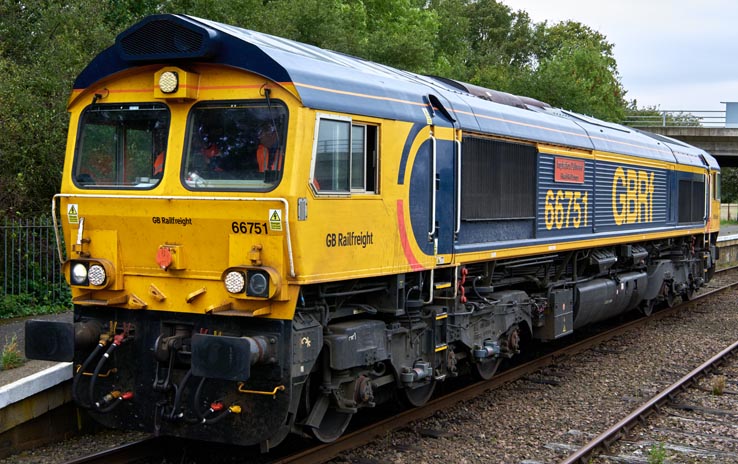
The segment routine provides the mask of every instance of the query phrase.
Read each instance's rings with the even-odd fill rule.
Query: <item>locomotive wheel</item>
[[[330,443],[334,441],[342,435],[347,427],[353,415],[352,413],[339,412],[333,408],[329,408],[326,412],[318,428],[313,429],[313,434],[316,439],[324,443]]]
[[[681,297],[684,302],[689,301],[693,299],[695,291],[694,287],[691,281],[687,284],[687,288],[683,291],[681,293]]]
[[[650,299],[652,300],[647,300],[642,302],[639,307],[639,311],[645,316],[650,316],[652,313],[655,306],[656,300],[654,299]]]
[[[404,401],[410,406],[415,407],[419,407],[425,404],[431,397],[435,389],[436,381],[431,381],[422,387],[412,388],[404,388],[401,392]]]
[[[502,358],[495,358],[473,363],[472,373],[475,377],[481,380],[489,380],[494,376],[498,369],[502,361]]]
[[[665,296],[665,301],[666,305],[668,308],[672,308],[676,303],[676,299],[677,295],[670,289],[669,290]]]
[[[676,302],[677,293],[674,290],[672,282],[668,281],[664,281],[661,291],[662,297],[667,307],[670,308],[674,306]]]

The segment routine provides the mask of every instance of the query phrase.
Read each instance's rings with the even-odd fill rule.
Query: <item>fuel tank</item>
[[[630,272],[617,275],[612,278],[600,278],[578,284],[575,290],[574,325],[575,329],[589,324],[610,318],[634,308],[642,299],[648,288],[648,278],[646,273],[638,272]]]

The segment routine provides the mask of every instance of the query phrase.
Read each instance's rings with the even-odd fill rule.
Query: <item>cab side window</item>
[[[314,151],[314,164],[311,182],[318,193],[338,193],[342,194],[357,193],[377,193],[377,126],[354,122],[350,118],[338,117],[319,117],[317,124],[317,136]]]

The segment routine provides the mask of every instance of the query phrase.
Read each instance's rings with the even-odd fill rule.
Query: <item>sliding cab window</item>
[[[85,109],[80,119],[73,169],[73,181],[77,187],[88,189],[112,188],[117,189],[151,189],[158,184],[162,176],[167,157],[167,141],[169,129],[170,115],[168,108],[161,104],[117,104],[115,105],[92,105]]]
[[[349,118],[330,116],[332,117],[318,117],[316,131],[317,135],[314,149],[312,177],[311,181],[315,191],[321,194],[377,193],[377,144],[378,130],[377,126],[353,121]]]

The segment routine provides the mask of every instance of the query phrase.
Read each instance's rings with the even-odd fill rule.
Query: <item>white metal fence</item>
[[[0,221],[0,271],[0,298],[10,295],[26,295],[39,304],[64,304],[68,302],[69,294],[62,276],[57,251],[52,221],[48,218],[12,219],[6,218]]]

